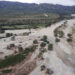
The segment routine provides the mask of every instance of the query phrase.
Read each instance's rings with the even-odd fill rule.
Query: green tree
[[[60,42],[60,39],[58,38],[55,39],[56,42]]]
[[[48,50],[53,50],[53,44],[49,44],[48,46]]]
[[[46,45],[45,41],[44,43],[43,41],[40,45],[41,47],[45,47]]]
[[[34,40],[33,43],[36,44],[39,42],[36,40]]]

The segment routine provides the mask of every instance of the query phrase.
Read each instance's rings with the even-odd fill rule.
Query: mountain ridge
[[[75,14],[75,6],[65,6],[57,4],[41,3],[42,4],[30,3],[24,3],[16,2],[4,1],[0,1],[0,14],[26,14],[30,13],[28,14],[41,13],[53,13],[66,14]]]

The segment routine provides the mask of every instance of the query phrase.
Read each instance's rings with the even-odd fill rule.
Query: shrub
[[[56,42],[60,42],[60,39],[56,38],[55,40]]]
[[[61,38],[64,37],[64,32],[62,31],[57,32],[59,33],[59,37]]]
[[[49,43],[49,41],[45,41],[47,42],[48,45]]]
[[[46,66],[44,65],[41,66],[41,71],[45,70],[46,68]]]
[[[11,69],[5,69],[7,70],[2,70],[2,73],[9,73],[13,70]]]
[[[41,47],[45,47],[46,45],[45,41],[44,43],[43,41],[40,45]]]
[[[53,50],[53,44],[49,44],[48,46],[48,50]]]
[[[44,60],[43,56],[42,58],[41,56],[41,60]]]
[[[70,33],[66,36],[71,37],[72,37],[72,33],[71,35]]]
[[[45,35],[44,34],[43,39],[47,39],[47,36]]]
[[[14,44],[10,44],[10,47],[14,47],[16,45]]]
[[[9,37],[13,35],[12,33],[6,33],[6,37]]]
[[[57,37],[59,36],[55,33],[54,36]]]
[[[56,28],[54,31],[54,36],[57,37],[58,35],[58,30]]]
[[[27,56],[29,54],[30,50],[31,49],[27,48],[25,49],[23,54],[25,54]]]
[[[57,37],[59,36],[60,38],[63,37],[64,37],[64,32],[63,31],[59,31],[57,28],[54,32],[54,36]]]
[[[33,43],[36,44],[39,42],[36,40],[34,40]]]
[[[36,47],[34,44],[33,46],[31,46],[25,49],[23,54],[25,54],[26,56],[31,52],[35,52],[33,51],[37,48]]]
[[[23,52],[24,51],[21,45],[18,47],[19,52]]]
[[[9,44],[11,45],[7,46],[7,49],[11,49],[11,48],[15,47],[15,44]]]
[[[30,47],[30,52],[34,52],[35,48],[36,50],[36,45],[34,45]]]
[[[68,42],[72,42],[72,39],[70,38],[67,39]]]
[[[28,36],[29,34],[30,33],[27,32],[23,33],[23,36]]]
[[[45,34],[41,40],[42,41],[47,42],[47,36]]]
[[[51,69],[47,68],[46,73],[46,74],[51,75],[53,74],[53,71]]]

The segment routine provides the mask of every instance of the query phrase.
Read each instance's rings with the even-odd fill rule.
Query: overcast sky
[[[75,0],[0,0],[3,1],[17,1],[27,3],[51,3],[56,4],[69,5],[75,5]]]

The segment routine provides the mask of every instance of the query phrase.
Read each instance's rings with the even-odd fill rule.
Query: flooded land
[[[13,30],[6,30],[4,34],[0,34],[0,36],[6,36],[7,33],[13,33],[13,36],[8,37],[0,39],[0,60],[3,61],[8,62],[7,60],[9,60],[10,63],[7,66],[4,62],[3,65],[0,61],[0,71],[1,75],[75,75],[75,44],[75,19],[71,19],[69,20],[65,20],[55,23],[48,27],[39,28],[35,29],[29,29]],[[18,54],[20,54],[19,57],[18,59]],[[13,59],[14,57],[15,59],[15,60]],[[11,62],[15,61],[14,62],[14,63]],[[21,58],[22,60],[19,59]],[[6,60],[4,59],[8,59]],[[11,59],[13,60],[10,60]]]

